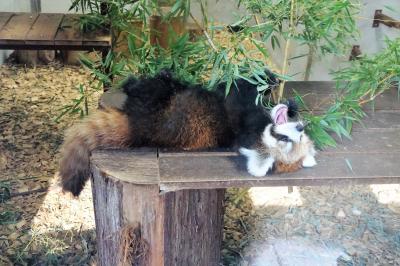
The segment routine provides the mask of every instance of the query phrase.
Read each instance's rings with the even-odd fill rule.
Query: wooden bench
[[[224,189],[231,187],[345,185],[379,183],[400,183],[400,107],[396,89],[380,96],[375,105],[375,111],[366,105],[368,116],[362,124],[355,125],[351,140],[343,140],[337,148],[329,148],[316,155],[318,165],[311,169],[303,169],[295,173],[276,175],[270,175],[260,178],[251,177],[246,171],[245,160],[235,152],[226,151],[204,152],[172,152],[158,149],[123,150],[103,150],[95,151],[92,156],[92,185],[94,200],[97,236],[99,265],[116,265],[130,257],[138,265],[219,265],[223,223],[223,211]],[[306,94],[305,99],[317,113],[323,110],[330,101],[333,83],[327,82],[288,82],[286,92],[295,87],[300,94]],[[124,97],[118,93],[107,93],[103,98],[103,105],[120,107]],[[132,242],[126,241],[127,234]],[[127,245],[134,242],[141,245]]]
[[[27,13],[14,13],[0,12],[0,49],[25,50],[85,50],[89,51],[96,50],[104,53],[108,52],[111,47],[111,37],[109,32],[100,31],[88,32],[82,32],[79,28],[77,21],[80,15],[72,14]]]

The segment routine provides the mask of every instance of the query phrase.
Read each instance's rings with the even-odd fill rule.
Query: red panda
[[[90,153],[97,148],[156,147],[177,148],[187,150],[199,150],[218,147],[250,147],[257,143],[268,125],[273,124],[273,120],[263,107],[254,103],[258,93],[255,85],[241,79],[236,81],[236,87],[232,86],[229,94],[225,96],[225,84],[219,84],[215,91],[209,91],[198,85],[191,85],[174,78],[170,72],[164,70],[154,77],[137,79],[130,77],[122,86],[122,90],[128,96],[122,110],[107,108],[103,110],[99,110],[68,130],[61,150],[60,173],[63,190],[71,192],[74,196],[78,196],[90,175]],[[272,89],[279,84],[279,80],[270,72],[266,72],[267,81]],[[278,170],[283,169],[281,164],[276,164]],[[289,108],[290,114],[294,114],[293,108]],[[297,165],[299,162],[289,162]]]

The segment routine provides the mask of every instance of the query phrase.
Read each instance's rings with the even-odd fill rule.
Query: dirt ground
[[[70,103],[78,94],[75,86],[88,81],[88,73],[79,67],[64,67],[59,64],[34,69],[14,66],[0,66],[0,265],[92,265],[95,260],[95,239],[93,211],[90,186],[87,186],[79,199],[74,199],[61,193],[57,183],[56,175],[58,158],[58,148],[62,142],[64,129],[77,120],[77,116],[66,116],[58,124],[54,120],[60,113],[60,107]],[[366,185],[341,187],[296,187],[292,193],[288,193],[287,187],[271,188],[234,189],[227,192],[223,250],[223,265],[400,265],[400,185]],[[91,110],[97,105],[98,94],[90,100]]]
[[[56,181],[55,175],[58,163],[58,149],[63,139],[63,132],[67,127],[80,117],[66,116],[57,123],[53,120],[61,113],[60,109],[79,95],[75,87],[80,84],[86,84],[89,77],[88,73],[81,68],[75,67],[65,67],[55,64],[51,66],[32,68],[5,66],[0,66],[0,205],[0,265],[15,264],[23,265],[62,264],[69,264],[82,265],[89,264],[95,254],[93,242],[95,235],[93,230],[94,224],[90,187],[86,188],[82,198],[76,200],[60,193]],[[92,111],[97,104],[98,94],[91,98]]]

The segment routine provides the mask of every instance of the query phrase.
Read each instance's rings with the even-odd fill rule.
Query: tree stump
[[[191,189],[160,193],[158,164],[156,151],[140,151],[131,153],[128,159],[116,151],[108,153],[95,153],[92,157],[92,185],[96,224],[98,265],[152,265],[156,266],[165,265],[219,265],[222,236],[223,220],[223,203],[225,189]]]

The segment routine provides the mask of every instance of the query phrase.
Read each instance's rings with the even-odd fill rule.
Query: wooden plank
[[[7,12],[0,12],[0,30],[4,27],[11,17],[13,13]]]
[[[78,20],[81,15],[71,14],[69,14],[64,16],[59,28],[54,39],[56,39],[54,41],[55,45],[60,46],[82,46],[82,41],[83,39],[81,31],[79,29]]]
[[[378,156],[373,156],[357,153],[335,154],[327,154],[321,153],[317,158],[318,165],[310,169],[303,169],[293,173],[278,175],[269,175],[259,178],[251,176],[247,173],[243,156],[219,156],[199,157],[195,156],[182,158],[172,157],[160,158],[160,179],[161,177],[160,189],[164,191],[169,191],[183,189],[194,189],[237,187],[270,186],[300,186],[350,184],[375,183],[400,183],[400,169],[398,166],[398,160],[400,152],[396,153],[381,154]]]
[[[30,30],[27,34],[25,43],[31,45],[54,45],[54,39],[64,15],[62,14],[40,14]]]
[[[335,149],[331,148],[321,152],[316,156],[318,165],[311,169],[303,169],[295,173],[278,175],[269,175],[264,178],[256,178],[249,175],[246,170],[246,160],[235,152],[226,151],[210,152],[168,152],[160,150],[157,163],[155,152],[133,151],[96,151],[93,156],[93,163],[111,176],[116,176],[119,180],[141,184],[160,184],[161,188],[165,190],[185,188],[219,188],[241,186],[309,185],[334,184],[336,179],[338,183],[385,183],[400,182],[400,169],[397,164],[400,152],[400,129],[395,128],[376,133],[374,129],[356,132],[353,137],[353,141],[345,140]]]
[[[97,47],[97,48],[101,47],[106,48],[110,48],[111,46],[111,35],[109,31],[106,31],[98,30],[94,32],[83,33],[83,46],[90,47]]]
[[[391,129],[365,129],[362,131],[356,131],[351,135],[352,139],[343,138],[341,141],[337,139],[338,147],[329,147],[324,150],[325,153],[354,153],[371,154],[371,157],[374,153],[378,156],[383,153],[395,153],[400,152],[400,129],[394,128]]]
[[[369,129],[354,132],[352,140],[344,139],[337,148],[330,148],[320,152],[316,157],[318,165],[311,169],[303,169],[295,173],[278,175],[270,175],[264,178],[254,178],[247,173],[245,158],[233,152],[178,153],[159,152],[159,160],[161,189],[166,191],[187,188],[203,188],[241,186],[276,186],[313,185],[347,183],[387,183],[400,182],[400,169],[396,158],[400,155],[400,128],[384,129]]]
[[[304,96],[303,98],[310,110],[317,111],[321,111],[325,110],[332,105],[334,101],[336,93],[335,91],[334,82],[326,81],[296,81],[294,82],[287,82],[285,85],[285,98],[293,97],[295,91],[300,95]],[[375,104],[369,103],[364,105],[364,110],[368,111],[375,110],[400,110],[400,101],[398,95],[397,89],[393,88],[380,95],[376,99]]]
[[[24,44],[26,36],[32,26],[36,20],[39,14],[23,13],[19,13],[17,14],[13,14],[6,25],[1,29],[0,34],[0,44],[13,44],[17,45]]]
[[[137,184],[156,184],[159,182],[158,167],[157,153],[156,149],[145,149],[138,149],[133,151],[123,150],[101,150],[95,151],[92,155],[92,163],[108,175],[118,177],[119,180],[133,182]]]
[[[367,129],[383,130],[395,128],[400,128],[400,111],[392,110],[388,111],[384,110],[379,110],[373,112],[371,111],[367,112],[367,116],[366,117],[362,119],[361,123],[356,123],[355,122],[353,131],[359,131]]]
[[[328,148],[317,155],[318,164],[316,168],[302,170],[291,175],[280,175],[278,180],[270,176],[266,179],[259,180],[249,177],[246,171],[245,160],[234,152],[229,151],[207,152],[171,152],[159,150],[159,167],[154,161],[156,157],[153,153],[151,167],[146,170],[140,170],[129,168],[135,164],[141,165],[140,161],[128,151],[116,158],[110,160],[119,162],[114,165],[104,162],[112,158],[105,150],[102,156],[103,164],[108,166],[107,171],[120,175],[122,180],[139,183],[158,182],[158,166],[163,189],[194,188],[205,188],[233,186],[276,185],[308,185],[333,184],[336,179],[340,182],[366,183],[370,182],[381,183],[399,182],[400,170],[398,170],[396,157],[400,152],[400,133],[398,112],[380,111],[370,114],[373,118],[366,120],[371,122],[366,124],[367,128],[361,129],[353,133],[352,140],[345,139],[335,148]],[[355,160],[360,168],[363,163],[375,167],[369,176],[367,172],[349,175],[346,159],[353,165],[351,161]],[[138,179],[138,174],[142,171],[148,171],[149,175],[157,178]],[[390,171],[398,171],[395,175],[389,175]],[[380,128],[389,124],[394,127]],[[121,164],[128,166],[125,170]],[[206,182],[216,183],[214,185]],[[309,175],[310,171],[314,175]],[[359,161],[358,157],[363,159]],[[112,170],[110,165],[114,167]]]
[[[356,153],[371,154],[394,153],[400,152],[400,129],[398,128],[387,129],[365,129],[362,131],[355,131],[352,136],[351,140],[347,138],[337,139],[338,145],[337,147],[329,147],[319,153]],[[235,150],[231,149],[227,149],[225,150],[221,149],[210,151],[193,152],[187,151],[173,151],[170,149],[159,149],[159,158],[171,157],[182,158],[194,156],[194,157],[223,156],[234,156],[237,154]]]

